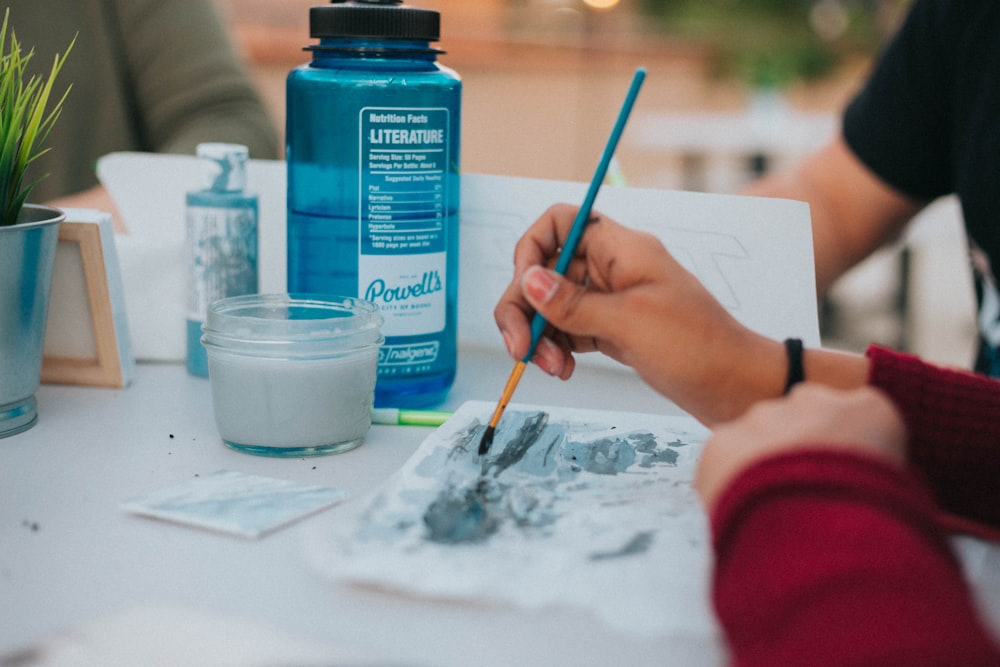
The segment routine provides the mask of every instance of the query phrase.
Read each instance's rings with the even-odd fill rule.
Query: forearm
[[[977,374],[937,367],[912,356],[873,346],[864,356],[821,349],[807,349],[804,353],[805,380],[840,389],[853,389],[868,384],[886,393],[903,415],[909,435],[908,456],[911,465],[926,479],[942,509],[1000,530],[1000,419],[1000,382]],[[746,381],[741,389],[734,380],[725,398],[715,405],[726,407],[730,414],[714,413],[717,421],[738,416],[756,401],[779,396],[788,367],[780,342],[768,341],[756,352],[742,355],[742,362],[731,362],[734,368],[747,368],[746,374],[759,373],[759,378]]]
[[[681,406],[708,425],[731,420],[741,415],[757,401],[781,397],[784,392],[788,376],[789,364],[784,343],[746,331],[746,343],[734,344],[731,351],[711,355],[716,366],[705,374],[717,376],[717,381],[705,385],[704,395],[695,395],[692,405]],[[806,381],[821,384],[831,388],[845,390],[855,389],[867,385],[870,361],[863,355],[820,348],[810,348],[803,351],[803,368]]]
[[[743,472],[725,491],[711,516],[717,560],[713,583],[713,600],[737,665],[824,664],[922,665],[927,664],[997,665],[1000,653],[981,625],[956,562],[933,520],[935,506],[914,478],[887,464],[857,455],[807,449],[766,459]]]
[[[808,158],[791,170],[769,174],[748,185],[742,193],[746,195],[800,200],[809,204],[813,235],[813,244],[817,293],[823,295],[840,276],[872,250],[875,243],[847,237],[844,225],[838,224],[848,213],[844,211],[845,205],[830,189],[829,181],[822,174],[828,167],[822,167],[823,155],[819,154]],[[810,162],[818,162],[815,166]]]
[[[167,5],[150,0],[119,0],[118,6],[130,77],[135,87],[135,102],[142,114],[144,139],[150,150],[161,152],[193,153],[198,143],[209,141],[240,143],[248,146],[252,157],[273,158],[278,156],[277,134],[212,2],[185,0]]]
[[[932,366],[915,357],[872,346],[867,354],[871,362],[870,384],[888,394],[903,415],[910,435],[909,450],[910,462],[926,479],[939,503],[946,511],[1000,528],[1000,419],[1000,382],[980,375]]]
[[[865,356],[822,349],[807,349],[804,353],[805,380],[848,391],[868,384],[886,393],[903,415],[909,435],[908,456],[910,464],[926,479],[942,509],[1000,530],[1000,419],[1000,382],[977,374],[941,368],[923,362],[916,357],[873,346]],[[781,396],[788,367],[781,342],[763,339],[752,348],[721,362],[720,367],[729,367],[732,371],[720,384],[717,400],[704,399],[702,413],[693,413],[709,425],[737,417],[758,401]]]
[[[841,275],[880,247],[898,237],[907,223],[924,205],[887,185],[857,158],[842,136],[838,135],[827,145],[805,158],[789,171],[769,175],[749,185],[744,191],[746,195],[788,198],[808,202],[812,221],[814,254],[817,290],[822,296]]]

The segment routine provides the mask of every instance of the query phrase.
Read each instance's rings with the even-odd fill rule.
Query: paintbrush
[[[598,192],[603,182],[620,138],[646,74],[645,68],[638,68],[635,73],[633,79],[592,180],[585,198],[577,214],[564,243],[554,270],[560,274],[565,274],[591,215],[591,211]],[[546,323],[545,317],[536,312],[531,323],[531,342],[527,354],[515,364],[504,388],[497,406],[480,441],[478,453],[481,457],[487,453],[495,435],[496,428],[525,370],[533,355]]]

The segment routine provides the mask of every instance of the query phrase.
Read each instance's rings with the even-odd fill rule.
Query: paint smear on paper
[[[431,434],[407,463],[359,512],[355,524],[333,534],[325,567],[337,579],[438,599],[501,600],[531,608],[555,604],[585,607],[614,626],[642,634],[670,627],[691,631],[715,625],[707,604],[708,532],[703,513],[691,486],[695,462],[708,430],[690,418],[518,406],[510,406],[499,424],[491,451],[482,458],[476,452],[493,404],[478,402],[465,404],[448,422]],[[676,595],[707,602],[703,608],[678,610],[667,601]]]
[[[522,413],[514,411],[506,414],[494,442],[493,450],[500,453],[483,457],[481,476],[461,484],[451,483],[444,486],[424,512],[423,521],[427,528],[426,539],[440,543],[483,542],[498,531],[501,525],[510,524],[522,528],[536,528],[555,521],[556,515],[543,510],[557,494],[559,487],[574,482],[583,474],[618,475],[637,464],[645,468],[661,465],[676,465],[678,457],[676,448],[687,444],[679,440],[660,446],[653,434],[647,431],[629,432],[587,440],[571,436],[569,423],[551,422],[547,412]],[[451,443],[451,452],[468,454],[482,435],[482,428],[463,429]],[[525,483],[522,475],[538,478]]]

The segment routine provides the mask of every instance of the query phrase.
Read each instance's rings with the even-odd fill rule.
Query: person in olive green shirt
[[[193,154],[199,142],[214,141],[247,144],[252,158],[271,159],[278,157],[277,131],[252,84],[212,0],[13,0],[10,5],[10,24],[25,53],[34,49],[30,70],[42,76],[48,72],[57,53],[64,53],[75,35],[75,43],[55,84],[54,95],[61,95],[67,86],[72,86],[59,119],[45,143],[51,150],[32,166],[34,179],[46,175],[34,188],[29,200],[61,206],[91,207],[115,211],[110,199],[98,182],[95,165],[98,158],[113,151],[139,151]]]

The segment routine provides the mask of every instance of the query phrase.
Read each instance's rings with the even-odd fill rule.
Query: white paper
[[[808,346],[818,346],[820,342],[809,208],[805,203],[789,200],[609,186],[601,188],[594,209],[626,225],[655,234],[682,265],[695,274],[716,299],[745,326],[773,338],[800,337]],[[502,350],[502,340],[492,318],[492,310],[512,276],[513,247],[526,228],[555,202],[580,203],[586,194],[587,184],[493,176],[463,175],[461,226],[460,338],[464,341],[493,344]],[[581,363],[614,363],[599,355],[580,355]]]
[[[122,509],[134,514],[222,532],[248,538],[257,538],[304,517],[334,505],[346,496],[346,491],[229,471],[220,471],[209,475],[195,478],[172,487],[157,490],[122,503]]]
[[[773,338],[800,337],[810,346],[820,342],[808,205],[788,200],[608,186],[601,189],[594,208],[627,225],[653,232],[734,316],[751,328]],[[184,358],[184,194],[197,185],[197,157],[138,153],[117,153],[102,157],[98,164],[98,175],[114,199],[131,234],[117,237],[135,351],[138,359],[179,360]],[[581,203],[587,184],[463,173],[461,180],[459,308],[460,342],[503,348],[491,312],[511,276],[514,245],[527,227],[555,202]],[[249,160],[248,190],[259,195],[259,270],[261,292],[286,291],[285,164],[280,161]],[[614,363],[598,355],[582,355],[581,363]]]
[[[484,402],[468,402],[424,441],[409,461],[361,509],[353,520],[314,524],[309,532],[308,559],[322,572],[334,579],[422,597],[538,608],[565,606],[588,611],[617,631],[644,636],[673,632],[711,637],[717,630],[709,605],[708,574],[711,556],[707,523],[691,484],[695,463],[707,430],[690,418],[509,405],[486,459],[477,456],[479,438],[494,406]]]

